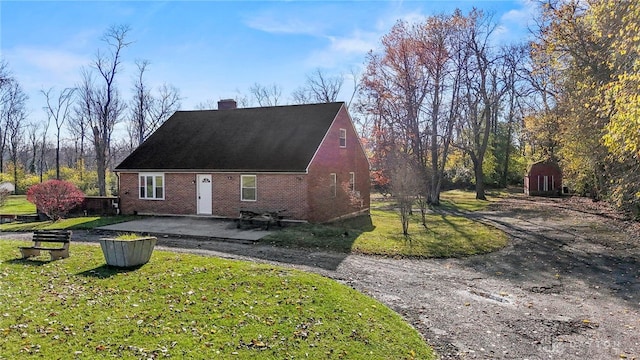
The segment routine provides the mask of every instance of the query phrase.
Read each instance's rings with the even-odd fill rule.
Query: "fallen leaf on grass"
[[[254,347],[263,348],[267,346],[264,342],[254,339],[252,339],[252,344]]]

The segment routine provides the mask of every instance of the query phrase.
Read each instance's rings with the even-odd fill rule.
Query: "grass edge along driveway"
[[[0,244],[0,323],[0,358],[19,358],[34,355],[45,358],[163,358],[239,358],[282,359],[294,358],[335,359],[434,359],[433,352],[417,332],[397,314],[382,304],[346,286],[319,275],[268,265],[159,251],[155,250],[149,263],[140,268],[126,271],[106,267],[99,246],[72,244],[71,258],[50,262],[46,256],[32,260],[20,260],[17,247],[25,241],[2,240]]]
[[[371,222],[367,224],[354,224],[348,221],[330,226],[313,224],[288,227],[260,240],[264,244],[294,248],[303,248],[372,255],[399,257],[434,258],[461,257],[488,253],[502,248],[507,244],[508,238],[504,232],[459,215],[464,212],[481,210],[500,199],[503,192],[488,192],[489,201],[475,200],[475,193],[470,191],[451,190],[441,193],[442,206],[431,209],[427,215],[427,226],[423,227],[419,210],[415,211],[410,221],[409,236],[405,237],[402,233],[396,206],[392,199],[381,201],[380,199],[372,201]],[[101,226],[136,219],[134,216],[110,216],[105,217],[79,217],[59,220],[55,222],[47,221],[28,223],[14,223],[2,224],[1,229],[5,231],[32,231],[36,229],[91,229]]]
[[[475,193],[470,191],[453,190],[442,193],[442,205],[427,212],[426,219],[427,226],[423,227],[420,211],[416,210],[410,219],[409,236],[403,236],[398,212],[393,201],[373,201],[371,211],[371,224],[354,226],[349,221],[331,226],[308,224],[287,228],[263,238],[261,242],[278,246],[307,248],[352,253],[398,257],[429,258],[463,257],[488,253],[501,249],[508,243],[508,236],[502,231],[494,227],[486,225],[463,216],[464,212],[483,210],[492,203],[499,201],[503,194],[498,192],[488,194],[489,201],[475,200]]]

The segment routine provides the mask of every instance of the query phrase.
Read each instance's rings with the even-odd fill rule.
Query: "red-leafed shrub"
[[[53,220],[58,220],[68,213],[73,208],[82,203],[84,195],[73,183],[59,180],[49,180],[45,182],[31,186],[27,192],[27,200],[36,205],[37,209]]]

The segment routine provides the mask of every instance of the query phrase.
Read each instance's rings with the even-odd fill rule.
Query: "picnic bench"
[[[40,251],[49,251],[52,260],[55,260],[69,257],[69,250],[70,240],[72,232],[69,230],[35,230],[32,239],[34,243],[33,246],[24,247],[20,247],[21,254],[23,259],[40,255]],[[61,247],[46,247],[41,244],[43,243],[56,243],[61,244]]]
[[[269,210],[262,211],[260,210],[240,210],[240,216],[237,223],[237,228],[241,228],[244,224],[248,224],[252,225],[255,222],[260,223],[264,228],[264,230],[268,230],[270,226],[275,224],[281,227],[281,220],[283,219],[283,215],[280,214],[286,210],[267,211]]]
[[[11,214],[0,214],[0,223],[7,223],[12,222],[17,220],[17,215]]]

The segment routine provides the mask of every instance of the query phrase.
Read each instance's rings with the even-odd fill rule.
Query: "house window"
[[[257,201],[257,186],[256,175],[241,175],[241,201]]]
[[[345,148],[346,146],[346,129],[342,129],[341,127],[340,132],[339,143],[341,148]]]
[[[355,191],[355,174],[354,172],[350,172],[349,175],[349,190],[351,191]]]
[[[337,177],[335,173],[331,173],[330,176],[330,182],[329,187],[330,189],[330,193],[332,197],[336,197],[337,189]]]
[[[152,173],[140,173],[139,177],[140,199],[164,200],[164,174]]]

